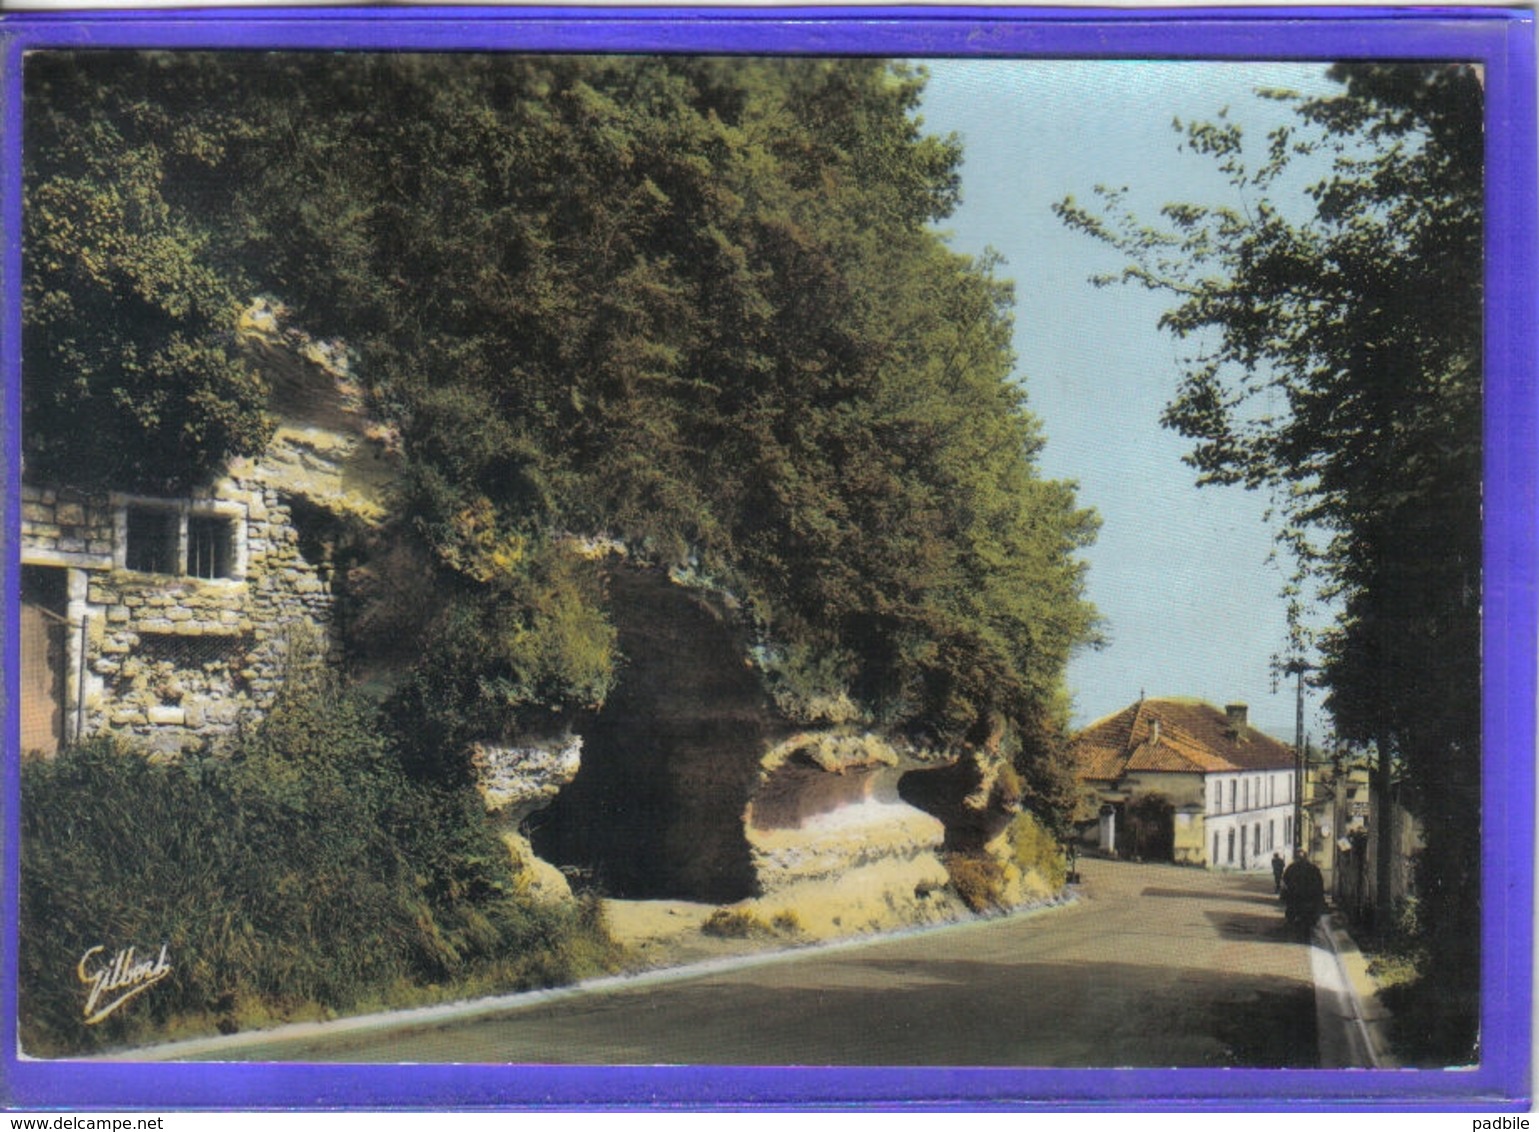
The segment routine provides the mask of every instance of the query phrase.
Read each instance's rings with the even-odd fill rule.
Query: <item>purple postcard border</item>
[[[1409,58],[1478,60],[1487,75],[1487,367],[1484,712],[1485,744],[1482,1064],[1470,1071],[1123,1070],[645,1067],[91,1063],[20,1060],[12,1040],[0,1054],[0,1107],[41,1109],[484,1108],[787,1108],[1198,1110],[1526,1110],[1531,1089],[1536,580],[1539,403],[1536,399],[1535,15],[1519,9],[1253,9],[805,8],[427,9],[227,9],[92,13],[20,12],[0,17],[0,368],[4,421],[3,563],[5,708],[3,932],[0,939],[0,1023],[15,1035],[18,815],[17,709],[19,556],[20,188],[21,62],[27,50],[54,48],[269,48],[763,53],[1094,58],[1286,59]]]

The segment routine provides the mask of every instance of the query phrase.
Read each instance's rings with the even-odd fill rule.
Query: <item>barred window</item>
[[[234,524],[231,520],[214,516],[191,516],[188,520],[188,538],[186,572],[190,576],[203,579],[228,578],[232,576]]]
[[[243,511],[224,505],[163,503],[153,500],[130,500],[120,507],[118,522],[120,565],[122,569],[142,573],[185,576],[205,580],[239,580],[244,574]]]

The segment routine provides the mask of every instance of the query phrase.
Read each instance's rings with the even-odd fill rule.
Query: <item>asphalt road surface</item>
[[[1085,860],[1078,901],[1073,905],[832,949],[812,949],[690,977],[634,982],[517,1007],[498,1014],[422,1025],[244,1043],[216,1054],[218,1060],[568,1064],[869,1065],[1069,1067],[1301,1067],[1317,1065],[1317,1035],[1308,946],[1287,939],[1270,879],[1172,867]]]

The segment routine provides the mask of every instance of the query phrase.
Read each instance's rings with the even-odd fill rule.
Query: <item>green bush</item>
[[[535,542],[521,558],[510,551],[473,586],[442,570],[419,646],[420,657],[392,697],[389,710],[401,735],[409,737],[418,760],[432,766],[475,740],[530,731],[557,730],[568,714],[601,706],[613,685],[617,634],[604,613],[601,575],[597,566],[563,545]]]
[[[20,1016],[23,1045],[30,1054],[57,1055],[211,1029],[234,1030],[261,1021],[318,1016],[388,1003],[414,1001],[469,984],[500,990],[562,982],[609,965],[614,958],[599,913],[590,908],[535,904],[517,897],[513,863],[493,833],[473,790],[407,775],[372,706],[302,672],[266,720],[228,758],[204,754],[161,766],[103,738],[22,767]],[[83,1024],[85,989],[75,970],[81,955],[101,944],[103,960],[126,946],[152,960],[164,944],[172,975],[97,1025]]]
[[[1024,810],[1013,820],[1008,832],[1013,860],[1023,874],[1034,871],[1051,890],[1055,891],[1062,888],[1067,879],[1067,864],[1061,846],[1047,827],[1032,813]]]
[[[1005,910],[1041,890],[1022,879],[1035,874],[1049,892],[1059,890],[1065,883],[1067,867],[1060,847],[1047,827],[1029,811],[1023,811],[1014,817],[1005,834],[1009,852],[1008,861],[983,853],[950,852],[942,858],[953,888],[970,910],[977,913]]]

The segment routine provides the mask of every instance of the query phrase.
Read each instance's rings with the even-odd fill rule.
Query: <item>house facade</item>
[[[256,457],[232,459],[214,481],[177,496],[85,491],[24,480],[21,490],[21,751],[51,754],[70,742],[110,729],[153,755],[168,757],[223,737],[262,716],[283,682],[292,648],[326,650],[333,610],[332,557],[340,532],[379,522],[397,465],[363,410],[346,368],[346,351],[282,327],[274,308],[258,303],[242,320],[242,340],[268,379],[277,426],[268,447]]]
[[[1275,852],[1289,858],[1295,835],[1295,761],[1293,748],[1249,726],[1246,705],[1230,704],[1222,709],[1194,699],[1144,699],[1087,727],[1072,741],[1071,750],[1085,811],[1095,817],[1084,825],[1085,839],[1103,852],[1227,869],[1266,870]]]
[[[22,751],[49,754],[71,741],[107,730],[135,738],[148,752],[168,756],[230,732],[266,707],[282,682],[288,650],[302,632],[308,641],[323,640],[333,604],[324,554],[309,546],[294,517],[294,501],[262,481],[260,463],[245,462],[209,488],[175,498],[110,493],[95,495],[29,484],[22,488]]]

